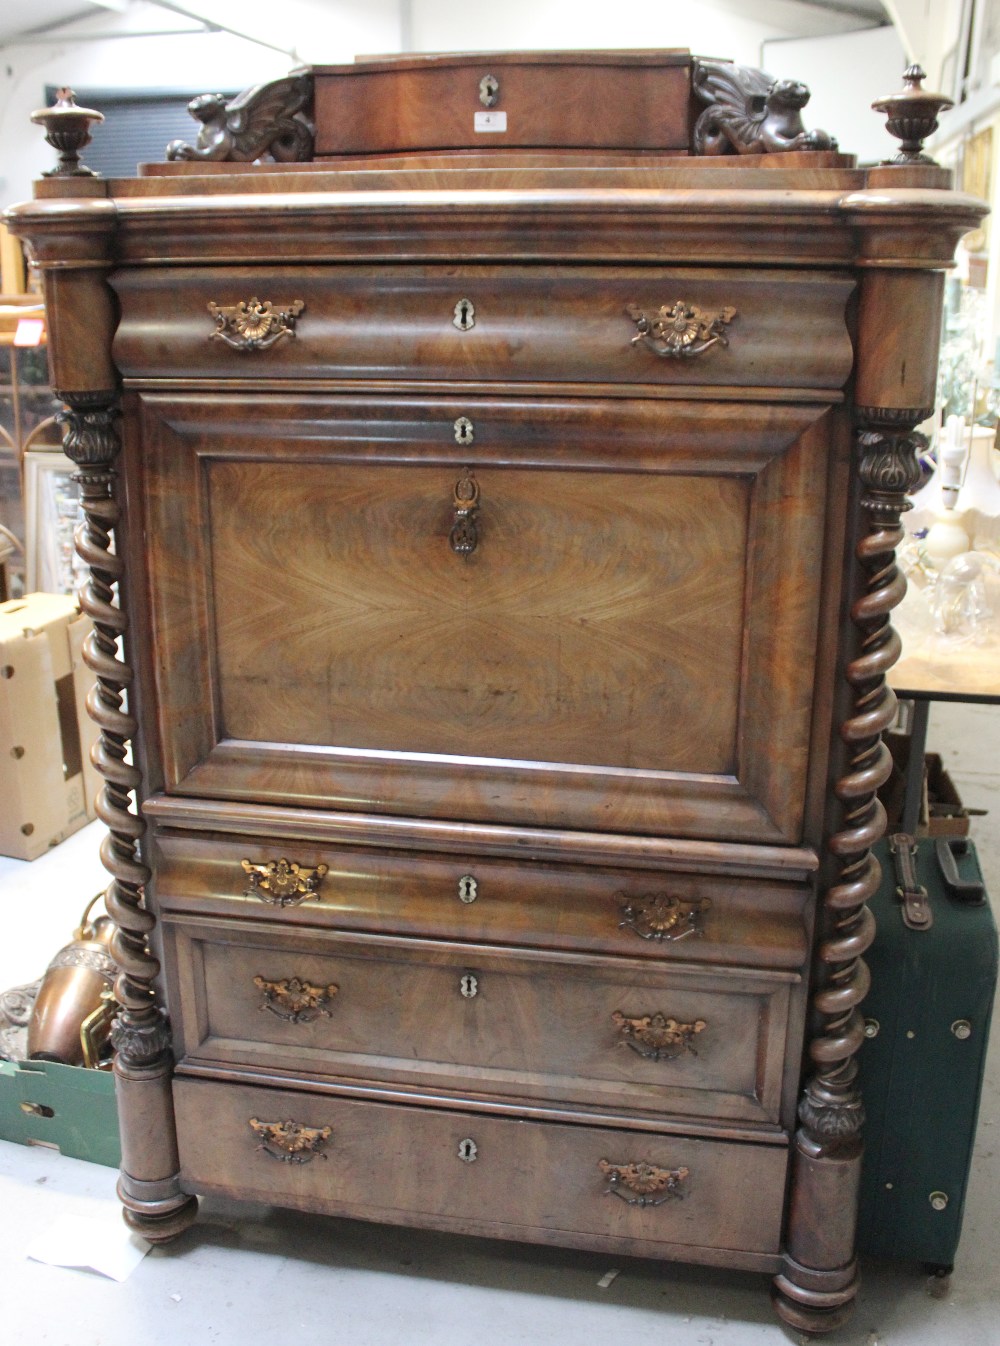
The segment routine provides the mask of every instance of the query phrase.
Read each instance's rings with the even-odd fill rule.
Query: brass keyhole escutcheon
[[[466,1138],[459,1141],[458,1152],[458,1156],[464,1163],[472,1163],[478,1158],[478,1148],[474,1140],[470,1138]]]
[[[454,433],[456,442],[462,445],[469,445],[474,442],[475,434],[474,425],[468,418],[463,416],[455,420],[454,425]]]
[[[476,900],[478,887],[476,879],[470,875],[466,875],[459,879],[458,886],[458,895],[460,901],[467,904],[471,904]]]
[[[474,998],[478,993],[478,979],[473,973],[465,973],[460,980],[460,991],[463,998],[470,999]]]
[[[499,92],[500,88],[498,78],[491,74],[487,74],[479,81],[479,99],[484,107],[489,108],[495,106],[499,99]]]
[[[475,306],[468,298],[462,298],[456,304],[454,310],[453,323],[455,327],[461,331],[469,331],[475,324]]]

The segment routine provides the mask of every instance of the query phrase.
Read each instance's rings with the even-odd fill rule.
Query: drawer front
[[[845,424],[821,407],[712,405],[652,400],[423,399],[148,393],[133,404],[142,463],[150,611],[166,789],[197,796],[440,818],[707,839],[794,843],[803,837],[820,623],[828,457]]]
[[[507,950],[384,937],[277,933],[267,925],[188,919],[164,924],[177,952],[168,960],[178,981],[170,1015],[185,1062],[218,1063],[453,1092],[579,1106],[591,1110],[777,1124],[779,1114],[792,974],[721,970],[714,974],[678,965],[666,972],[648,962]]]
[[[624,269],[611,273],[591,268],[521,268],[383,267],[257,269],[248,278],[223,269],[148,268],[120,273],[113,282],[123,306],[113,354],[125,378],[207,378],[363,380],[453,380],[508,383],[521,381],[840,389],[851,372],[852,349],[844,319],[851,281],[824,273],[758,272],[753,277],[716,269]],[[271,310],[238,309],[254,299]]]
[[[449,1110],[385,1105],[319,1095],[177,1078],[174,1085],[182,1185],[193,1193],[217,1192],[304,1209],[379,1221],[689,1260],[772,1268],[764,1259],[778,1252],[788,1151],[784,1145],[735,1144],[583,1126],[510,1120]]]
[[[714,965],[738,965],[799,973],[806,963],[808,887],[798,884],[664,871],[384,852],[357,847],[337,847],[299,840],[276,840],[157,831],[153,837],[157,906],[180,917],[201,916],[274,921],[287,930],[305,927],[352,932],[383,932],[485,944],[512,945]],[[283,888],[265,877],[283,861],[300,867],[304,876]]]
[[[685,54],[659,54],[655,60],[628,54],[603,53],[599,58],[569,54],[527,59],[513,55],[425,59],[419,67],[404,60],[320,69],[315,72],[316,156],[447,148],[573,147],[651,149],[689,152],[690,72]]]

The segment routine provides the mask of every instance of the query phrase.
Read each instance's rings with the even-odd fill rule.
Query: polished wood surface
[[[460,403],[276,402],[266,398],[169,398],[145,394],[138,405],[144,456],[156,474],[145,495],[154,632],[161,663],[160,718],[168,786],[196,794],[315,803],[348,798],[388,812],[763,840],[799,840],[808,749],[828,429],[818,408],[762,409],[759,415],[697,405]],[[467,559],[448,546],[454,482],[472,464],[481,485],[482,545]],[[477,426],[471,446],[455,443],[456,412]],[[496,793],[497,781],[518,782],[516,793]]]
[[[212,377],[251,379],[258,385],[293,374],[297,379],[488,379],[509,384],[523,380],[755,386],[839,389],[850,371],[852,354],[844,313],[853,285],[850,279],[819,273],[762,270],[751,277],[704,268],[607,269],[547,267],[543,278],[530,268],[442,267],[319,268],[261,266],[235,284],[232,274],[222,269],[150,268],[122,273],[113,282],[123,308],[114,347],[117,366],[128,379]],[[692,359],[663,359],[638,341],[630,306],[653,313],[680,300],[710,313],[735,308],[726,341]],[[279,305],[302,302],[293,337],[250,354],[210,338],[216,327],[208,303],[231,304],[254,297]],[[474,306],[473,325],[464,331],[455,325],[455,308],[464,298]]]
[[[316,69],[317,157],[339,154],[481,145],[484,139],[499,139],[506,146],[612,147],[688,151],[690,76],[685,54],[653,60],[626,53],[617,59],[609,53],[600,63],[565,53],[561,58],[540,60],[538,54],[507,53],[500,61],[494,55],[409,62],[400,59]],[[477,130],[474,116],[488,110],[506,114],[501,131]],[[483,80],[493,84],[486,103],[482,96]]]
[[[69,395],[69,431],[102,533],[87,551],[107,622],[131,623],[124,662],[107,646],[102,697],[128,687],[129,715],[111,723],[109,861],[126,894],[117,907],[128,1002],[119,1048],[127,1218],[154,1239],[172,1237],[192,1219],[195,1193],[219,1192],[337,1214],[768,1271],[783,1321],[805,1332],[838,1328],[858,1293],[853,1237],[863,1118],[855,1078],[878,807],[898,583],[893,556],[918,425],[932,403],[942,272],[983,209],[933,164],[863,168],[831,149],[770,153],[794,119],[776,108],[731,160],[687,155],[703,107],[675,88],[698,65],[682,53],[591,55],[413,58],[316,71],[320,146],[359,157],[255,166],[216,163],[209,133],[193,161],[127,180],[50,179],[8,218],[46,277],[55,386]],[[587,97],[605,77],[615,82],[600,135],[586,119]],[[509,113],[507,133],[474,131],[476,107]],[[121,384],[121,484],[112,500]],[[137,818],[120,792],[139,782]]]
[[[162,911],[253,920],[268,914],[258,898],[249,893],[242,859],[258,865],[281,855],[309,868],[327,867],[317,892],[280,912],[280,927],[399,933],[422,937],[624,955],[668,964],[675,961],[792,970],[801,968],[808,946],[809,889],[804,885],[709,875],[706,857],[693,875],[680,870],[612,868],[599,863],[551,864],[536,855],[505,861],[484,858],[481,839],[469,837],[464,854],[451,857],[422,852],[404,854],[283,837],[178,834],[162,829],[155,836],[158,902]],[[682,919],[661,938],[650,938],[648,928],[627,919],[629,907],[638,912],[658,899],[677,902],[682,917],[691,909],[697,919]],[[472,899],[461,887],[467,877],[475,881]],[[381,839],[377,819],[371,840]]]
[[[184,1161],[181,1179],[190,1191],[219,1193],[342,1215],[641,1255],[667,1256],[767,1270],[779,1243],[786,1154],[783,1147],[739,1144],[550,1123],[533,1124],[439,1109],[418,1110],[305,1093],[178,1079],[173,1088]],[[599,1161],[689,1169],[687,1194],[654,1206],[631,1205],[610,1191]],[[292,1121],[331,1132],[324,1153],[305,1163],[286,1163],[263,1151],[248,1124],[250,1119]],[[476,1145],[476,1160],[463,1163],[458,1149],[464,1139]]]
[[[180,971],[172,1018],[177,1041],[189,1062],[240,1064],[345,1079],[378,1081],[451,1095],[458,1106],[468,1093],[613,1111],[671,1119],[693,1115],[725,1122],[779,1123],[789,995],[797,975],[723,968],[710,972],[677,962],[666,975],[649,961],[556,955],[550,950],[519,954],[474,943],[330,934],[319,940],[313,932],[279,933],[263,922],[208,920],[193,915],[164,922],[173,967]],[[623,1038],[615,1014],[634,1017],[660,1015],[687,1025],[704,1024],[674,1058],[646,1059]],[[256,980],[294,980],[337,989],[328,1011],[305,1022],[292,1022],[267,1009]]]

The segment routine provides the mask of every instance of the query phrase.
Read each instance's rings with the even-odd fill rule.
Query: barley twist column
[[[104,900],[116,927],[111,949],[119,970],[114,993],[121,1008],[112,1030],[119,1112],[122,1125],[123,1165],[119,1188],[127,1222],[152,1241],[164,1241],[184,1230],[194,1216],[196,1201],[178,1190],[177,1156],[168,1086],[173,1062],[168,1024],[156,1000],[154,983],[160,969],[147,944],[156,921],[144,905],[143,886],[150,877],[137,848],[146,827],[131,802],[142,781],[137,767],[128,760],[128,745],[137,727],[126,702],[133,670],[119,652],[119,639],[126,634],[127,620],[119,589],[125,574],[122,558],[114,549],[115,529],[122,513],[115,497],[115,460],[120,449],[117,395],[111,392],[61,394],[67,408],[60,416],[64,451],[76,465],[85,520],[77,531],[77,549],[90,571],[80,603],[94,625],[82,652],[97,681],[88,698],[88,710],[102,732],[91,756],[104,781],[96,810],[109,831],[101,847],[102,860],[113,878]]]
[[[865,903],[878,889],[882,871],[870,848],[884,834],[886,817],[875,792],[889,778],[892,762],[881,736],[895,718],[896,699],[885,679],[901,650],[888,616],[905,593],[905,580],[895,563],[895,550],[902,538],[901,515],[909,506],[906,495],[920,479],[915,453],[922,439],[911,428],[930,413],[924,409],[893,411],[858,408],[862,426],[856,437],[864,528],[856,549],[860,586],[849,611],[858,639],[846,669],[854,706],[839,730],[847,752],[846,768],[834,784],[841,820],[826,844],[834,860],[832,881],[823,894],[811,1009],[813,1029],[808,1046],[810,1067],[798,1111],[800,1126],[795,1139],[788,1243],[784,1270],[775,1280],[776,1306],[783,1320],[803,1331],[835,1330],[849,1317],[857,1291],[854,1218],[862,1152],[863,1106],[858,1087],[856,1055],[863,1042],[863,1021],[858,1009],[870,983],[863,956],[874,936],[874,921]]]

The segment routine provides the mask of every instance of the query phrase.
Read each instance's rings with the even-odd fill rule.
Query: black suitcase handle
[[[956,856],[965,856],[968,852],[969,846],[966,838],[941,838],[936,841],[935,850],[936,857],[945,888],[952,899],[971,906],[982,906],[985,902],[985,886],[981,880],[965,880],[960,876],[956,862]]]

